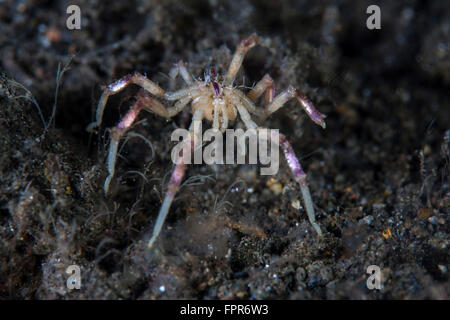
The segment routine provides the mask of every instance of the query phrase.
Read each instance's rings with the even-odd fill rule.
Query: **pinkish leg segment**
[[[306,175],[301,166],[290,143],[289,143],[284,135],[279,134],[279,144],[284,154],[295,180],[299,183],[305,205],[306,211],[310,222],[313,227],[320,236],[322,236],[321,230],[319,226],[316,222],[315,215],[312,198],[306,181]]]
[[[151,249],[153,245],[161,231],[163,225],[169,211],[174,198],[179,188],[181,182],[184,176],[187,166],[185,163],[181,162],[176,165],[168,185],[168,189],[166,193],[162,204],[154,227],[152,236],[148,243],[148,248]]]
[[[326,128],[326,124],[324,120],[323,120],[326,116],[318,111],[314,106],[312,103],[304,94],[297,90],[295,90],[297,100],[299,101],[305,111],[311,119],[313,121],[324,129]]]
[[[305,111],[312,121],[319,125],[325,129],[326,125],[324,119],[326,116],[317,110],[306,96],[290,85],[288,88],[275,97],[271,104],[266,106],[264,119],[265,118],[282,107],[284,104],[293,98],[296,98],[300,103]]]
[[[169,211],[174,198],[179,189],[180,185],[185,173],[187,166],[187,164],[183,162],[183,153],[180,156],[180,162],[176,165],[168,184],[168,189],[166,193],[157,218],[153,231],[153,233],[147,245],[150,250],[158,237],[160,233],[165,220]],[[192,123],[190,127],[190,133],[189,138],[184,141],[187,150],[191,150],[191,154],[195,148],[197,139],[195,139],[193,130],[194,126],[194,121],[201,121],[203,117],[203,112],[201,109],[197,109],[193,117]],[[185,151],[185,148],[181,149]]]
[[[292,146],[291,145],[287,140],[287,139],[283,134],[279,134],[279,144],[284,153],[287,162],[289,167],[290,168],[295,180],[301,185],[306,185],[306,174],[303,170],[296,156]]]
[[[288,165],[296,182],[299,183],[309,221],[319,236],[323,236],[320,227],[316,222],[314,208],[312,199],[306,179],[307,175],[303,170],[292,146],[283,134],[280,133],[275,136],[279,138],[277,139],[270,134],[271,143],[275,143],[281,147],[285,156]],[[242,119],[247,128],[252,129],[256,128],[256,124],[250,119],[250,115],[235,99],[234,101]],[[260,127],[256,129],[264,129]]]
[[[153,95],[161,97],[164,96],[165,91],[156,84],[142,75],[138,73],[134,73],[126,76],[116,81],[109,85],[105,88],[101,97],[99,101],[96,113],[96,121],[88,125],[87,130],[88,132],[92,132],[95,128],[100,126],[106,104],[109,97],[111,95],[118,93],[130,84],[134,84],[138,85]]]
[[[135,103],[126,114],[119,122],[115,127],[111,129],[110,137],[110,141],[108,155],[106,160],[108,172],[108,176],[105,181],[104,186],[105,196],[108,192],[111,180],[114,176],[115,172],[115,165],[117,154],[118,147],[120,140],[123,136],[128,130],[137,118],[141,110],[144,109],[160,114],[165,112],[167,115],[167,110],[160,108],[163,108],[161,104],[150,96],[143,93],[139,92]]]
[[[108,193],[110,182],[113,177],[115,173],[115,164],[117,156],[117,152],[120,139],[129,128],[135,120],[143,107],[142,103],[138,100],[122,119],[115,127],[111,129],[110,136],[109,150],[106,162],[107,164],[108,176],[105,181],[104,186],[105,195]]]

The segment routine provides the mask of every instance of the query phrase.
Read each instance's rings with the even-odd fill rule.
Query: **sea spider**
[[[258,38],[257,34],[252,34],[238,45],[226,74],[223,78],[219,78],[214,69],[210,69],[209,75],[202,81],[194,79],[187,70],[183,62],[179,62],[170,74],[175,78],[179,73],[186,84],[185,88],[172,92],[167,92],[158,85],[139,73],[130,74],[116,81],[105,88],[99,101],[96,113],[96,121],[87,126],[87,131],[91,132],[95,128],[100,126],[105,106],[109,96],[117,93],[130,84],[136,84],[145,90],[138,93],[136,101],[126,114],[110,132],[110,141],[107,161],[108,176],[105,181],[104,186],[105,194],[107,194],[110,182],[114,175],[118,146],[120,140],[136,119],[141,110],[150,111],[165,118],[172,118],[190,103],[193,115],[191,124],[189,128],[191,135],[185,142],[189,148],[195,148],[197,143],[193,131],[193,125],[195,121],[207,120],[212,121],[212,127],[223,132],[228,126],[229,121],[235,121],[238,115],[248,129],[262,129],[251,118],[252,113],[262,120],[279,109],[292,98],[296,98],[312,121],[325,128],[324,115],[317,110],[304,94],[290,86],[275,97],[274,80],[267,74],[246,94],[233,86],[236,75],[242,64],[244,57],[248,50],[257,44]],[[295,180],[299,183],[309,220],[318,234],[322,235],[320,228],[316,222],[313,204],[306,180],[306,175],[297,158],[291,145],[283,134],[279,134],[277,143],[283,151],[290,169]],[[181,160],[175,167],[169,182],[167,190],[154,227],[153,234],[148,243],[148,248],[152,247],[160,232],[175,195],[178,190],[186,170],[187,164]],[[257,108],[254,103],[264,94],[264,108]],[[163,99],[175,103],[167,108],[155,98]]]

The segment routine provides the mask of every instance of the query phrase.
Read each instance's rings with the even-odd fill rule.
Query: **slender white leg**
[[[315,214],[314,210],[313,203],[307,183],[306,178],[307,177],[300,164],[291,145],[287,140],[285,136],[279,133],[279,141],[271,141],[279,144],[283,151],[289,167],[290,168],[295,180],[299,183],[305,205],[305,207],[309,220],[311,224],[319,235],[319,236],[323,236],[321,230],[315,219]]]
[[[225,106],[223,103],[221,106],[222,121],[222,125],[221,130],[223,133],[228,127],[228,117]]]
[[[263,94],[265,94],[264,101],[265,99],[265,105],[271,103],[275,95],[275,89],[274,80],[269,76],[271,75],[266,74],[250,91],[247,95],[248,98],[253,102],[254,102]]]
[[[109,85],[105,88],[99,101],[98,106],[96,112],[96,121],[88,125],[89,126],[85,129],[89,132],[100,126],[106,104],[109,96],[115,94],[119,92],[125,88],[130,84],[135,84],[141,87],[153,95],[160,97],[164,96],[165,91],[156,84],[141,74],[139,73],[135,73],[126,76],[120,79]]]
[[[255,129],[257,128],[257,124],[252,120],[250,114],[241,102],[242,100],[236,98],[236,96],[231,96],[231,100],[236,107],[242,120],[247,128],[251,129]]]
[[[180,185],[185,173],[187,166],[187,164],[182,161],[180,161],[175,167],[170,180],[168,184],[168,189],[166,193],[155,224],[152,235],[147,245],[149,250],[152,248],[154,243],[158,237],[160,233],[165,220],[169,211],[174,198],[179,189]],[[190,128],[190,133],[189,138],[184,141],[184,142],[191,151],[191,152],[195,149],[196,145],[196,140],[194,136],[194,121],[201,121],[203,117],[203,113],[202,109],[197,109],[194,114],[192,122]],[[179,155],[181,156],[181,160],[183,159],[183,155]]]
[[[188,72],[186,67],[183,61],[180,61],[169,71],[169,75],[172,80],[175,80],[178,75],[182,75],[181,76],[186,83],[186,84],[191,85],[193,82],[194,81],[190,73]]]
[[[319,226],[316,222],[314,208],[312,199],[310,193],[309,188],[306,181],[306,174],[303,170],[299,162],[291,145],[283,134],[278,134],[278,140],[274,142],[272,135],[270,135],[271,143],[275,143],[279,145],[282,149],[289,167],[293,176],[295,180],[299,183],[301,191],[309,221],[317,233],[321,236],[323,235]],[[247,128],[252,129],[256,126],[252,120],[248,120],[250,116],[243,106],[236,105],[243,121]],[[257,129],[263,129],[262,127]]]
[[[105,195],[108,193],[111,180],[114,176],[115,172],[115,165],[117,157],[118,147],[120,140],[137,118],[142,109],[146,110],[167,118],[169,117],[169,112],[161,103],[142,91],[140,91],[137,96],[137,100],[124,117],[119,122],[115,127],[111,129],[109,149],[106,163],[107,165],[108,175],[105,181],[104,186]]]
[[[191,97],[187,96],[188,97],[185,97],[176,102],[174,106],[167,108],[168,114],[169,117],[173,117],[183,110],[184,107],[192,100]]]
[[[165,99],[171,101],[179,100],[188,96],[192,97],[190,98],[194,98],[197,96],[201,94],[201,92],[199,88],[202,84],[196,83],[186,88],[178,90],[179,91],[170,92],[166,92],[164,96]]]
[[[109,150],[106,162],[107,166],[108,174],[104,184],[104,188],[105,196],[108,192],[111,180],[114,176],[115,172],[115,164],[117,156],[118,145],[121,138],[130,127],[136,119],[138,115],[144,106],[144,104],[142,100],[138,98],[138,99],[123,118],[119,122],[115,127],[111,129],[110,136]]]
[[[229,68],[224,80],[224,86],[228,86],[234,81],[235,77],[241,66],[246,53],[248,52],[248,50],[255,46],[258,40],[257,34],[252,34],[247,38],[241,41],[237,48],[235,53],[230,64]]]

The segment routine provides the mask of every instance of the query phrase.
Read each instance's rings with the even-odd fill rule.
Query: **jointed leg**
[[[115,164],[117,156],[117,153],[119,142],[122,137],[127,131],[131,126],[136,119],[140,111],[144,108],[151,109],[151,103],[155,101],[148,96],[142,95],[138,95],[137,100],[127,113],[119,122],[115,127],[111,129],[110,136],[109,149],[106,164],[107,163],[108,176],[105,181],[104,188],[105,194],[107,194],[109,189],[110,182],[114,175],[115,171]]]
[[[192,99],[192,98],[188,96],[183,98],[182,98],[178,101],[175,104],[175,105],[168,108],[167,107],[168,116],[169,118],[173,117],[183,110],[183,109]]]
[[[223,103],[220,107],[221,107],[222,120],[221,129],[222,132],[226,132],[225,131],[228,127],[228,117],[225,106]]]
[[[226,102],[219,103],[215,102],[212,102],[213,106],[213,121],[212,128],[216,130],[219,130],[224,133],[228,126],[228,118],[226,106]],[[221,120],[219,124],[219,119]],[[218,117],[221,116],[221,119]]]
[[[306,175],[299,162],[291,145],[283,134],[279,134],[279,141],[273,141],[271,142],[279,144],[285,156],[286,160],[295,180],[299,183],[308,217],[311,224],[319,235],[320,237],[322,234],[321,230],[315,219],[315,214],[312,200],[306,180]],[[294,97],[296,97],[302,105],[310,118],[316,123],[325,128],[325,122],[323,121],[324,115],[318,112],[307,98],[302,94],[292,87],[290,86],[289,88],[278,95],[272,102],[272,103],[266,106],[266,112],[265,116],[269,115],[280,108],[289,100]]]
[[[241,41],[241,42],[238,46],[230,64],[229,68],[224,80],[224,86],[230,85],[234,81],[235,77],[241,66],[245,55],[249,49],[256,45],[258,38],[256,34],[252,34],[247,38]]]
[[[143,107],[142,101],[138,99],[127,113],[119,122],[115,127],[111,129],[109,147],[108,156],[106,160],[106,166],[108,170],[108,176],[105,181],[104,188],[106,194],[108,193],[109,187],[111,180],[114,176],[117,154],[117,150],[119,146],[119,142],[122,137],[127,131],[136,119]]]
[[[192,99],[201,94],[201,92],[198,87],[202,85],[200,84],[194,84],[190,86],[189,87],[172,92],[166,92],[164,96],[165,99],[171,101],[179,100],[188,96],[192,98]]]
[[[192,77],[187,70],[186,66],[185,65],[182,61],[180,61],[170,70],[169,75],[171,79],[172,77],[173,81],[179,73],[180,74],[185,82],[189,85],[193,83],[193,79]]]
[[[295,180],[299,183],[305,205],[306,210],[309,220],[311,224],[319,235],[320,237],[322,234],[321,230],[315,219],[315,214],[312,200],[308,186],[306,180],[306,175],[301,166],[290,143],[289,143],[284,135],[280,133],[279,136],[279,141],[272,141],[272,143],[278,143],[283,151],[284,154],[289,167],[290,168]]]
[[[270,134],[271,143],[275,143],[279,145],[282,149],[289,167],[293,175],[295,180],[299,183],[305,205],[306,210],[309,220],[311,224],[319,235],[320,237],[322,234],[321,230],[315,219],[315,214],[312,200],[308,186],[306,180],[306,174],[303,170],[299,162],[291,145],[283,134],[280,133],[277,135],[278,139],[274,141],[274,137]],[[237,106],[239,113],[240,111],[241,118],[248,129],[253,129],[252,120],[244,119],[248,116],[244,113],[246,112],[241,113],[241,110],[246,109],[242,107],[240,109],[238,104]],[[257,129],[263,129],[262,127]]]
[[[275,95],[275,89],[274,82],[270,75],[266,74],[251,90],[247,95],[247,96],[251,101],[255,102],[261,95],[265,93],[265,98],[264,96],[265,104],[266,105],[270,103],[271,103]]]
[[[168,184],[168,189],[166,193],[161,207],[153,230],[153,233],[148,243],[148,248],[151,249],[153,245],[161,231],[163,225],[171,206],[171,204],[175,196],[179,189],[182,180],[186,171],[187,165],[183,160],[183,154],[180,158],[181,161],[176,165]],[[195,121],[201,121],[203,117],[203,113],[201,109],[197,109],[194,114],[192,122],[190,129],[190,134],[188,139],[184,141],[186,147],[192,151],[194,150],[196,146],[197,140],[194,136],[193,130]]]
[[[87,131],[92,132],[95,128],[100,126],[105,106],[107,102],[109,96],[118,93],[130,84],[134,84],[138,85],[153,95],[161,97],[164,96],[165,91],[156,84],[142,75],[138,73],[134,73],[126,76],[120,79],[109,85],[105,88],[101,97],[99,101],[96,113],[96,121],[88,125]]]
[[[272,103],[266,106],[265,112],[264,119],[274,112],[281,108],[284,104],[293,98],[296,98],[302,106],[305,111],[312,121],[321,126],[325,129],[326,125],[323,119],[327,116],[318,111],[309,100],[306,96],[290,85],[288,88],[275,97]]]
[[[213,106],[213,126],[212,124],[213,129],[219,130],[219,111],[220,105],[216,103],[214,103]]]
[[[257,124],[252,120],[250,114],[243,104],[241,99],[240,98],[239,100],[237,96],[231,96],[230,99],[231,97],[233,103],[236,107],[239,113],[241,119],[244,123],[247,128],[250,129],[255,129],[257,128]]]
[[[236,104],[238,100],[239,100],[242,105],[246,108],[249,113],[253,114],[257,110],[255,105],[244,93],[239,90],[229,90],[230,94],[229,95],[233,101],[234,104]]]

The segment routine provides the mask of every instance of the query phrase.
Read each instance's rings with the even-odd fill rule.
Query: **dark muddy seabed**
[[[135,1],[5,1],[0,1],[0,233],[0,298],[26,299],[449,299],[449,234],[448,230],[450,144],[450,1],[377,1],[381,11],[381,30],[369,30],[366,26],[368,1]],[[299,190],[283,160],[276,176],[261,176],[257,165],[191,165],[153,251],[147,251],[143,239],[153,227],[172,168],[170,135],[175,128],[188,126],[191,116],[188,109],[169,121],[150,113],[141,114],[139,123],[131,129],[153,143],[154,153],[143,139],[130,138],[121,150],[109,196],[103,196],[108,131],[133,102],[137,89],[134,85],[109,100],[99,134],[88,134],[85,129],[91,121],[104,85],[137,70],[167,89],[173,89],[167,75],[176,61],[186,61],[189,71],[199,78],[212,65],[223,75],[240,40],[255,32],[262,38],[261,45],[249,51],[236,84],[250,86],[268,73],[275,79],[277,93],[291,85],[304,92],[321,112],[327,114],[325,130],[311,122],[294,100],[263,122],[266,127],[279,129],[290,140],[306,171],[319,225],[324,234],[319,238],[308,221]],[[66,8],[73,3],[81,8],[81,30],[68,30]],[[367,267],[376,264],[382,272],[381,289],[371,290],[367,286]],[[81,289],[68,290],[66,269],[73,264],[81,268]]]

